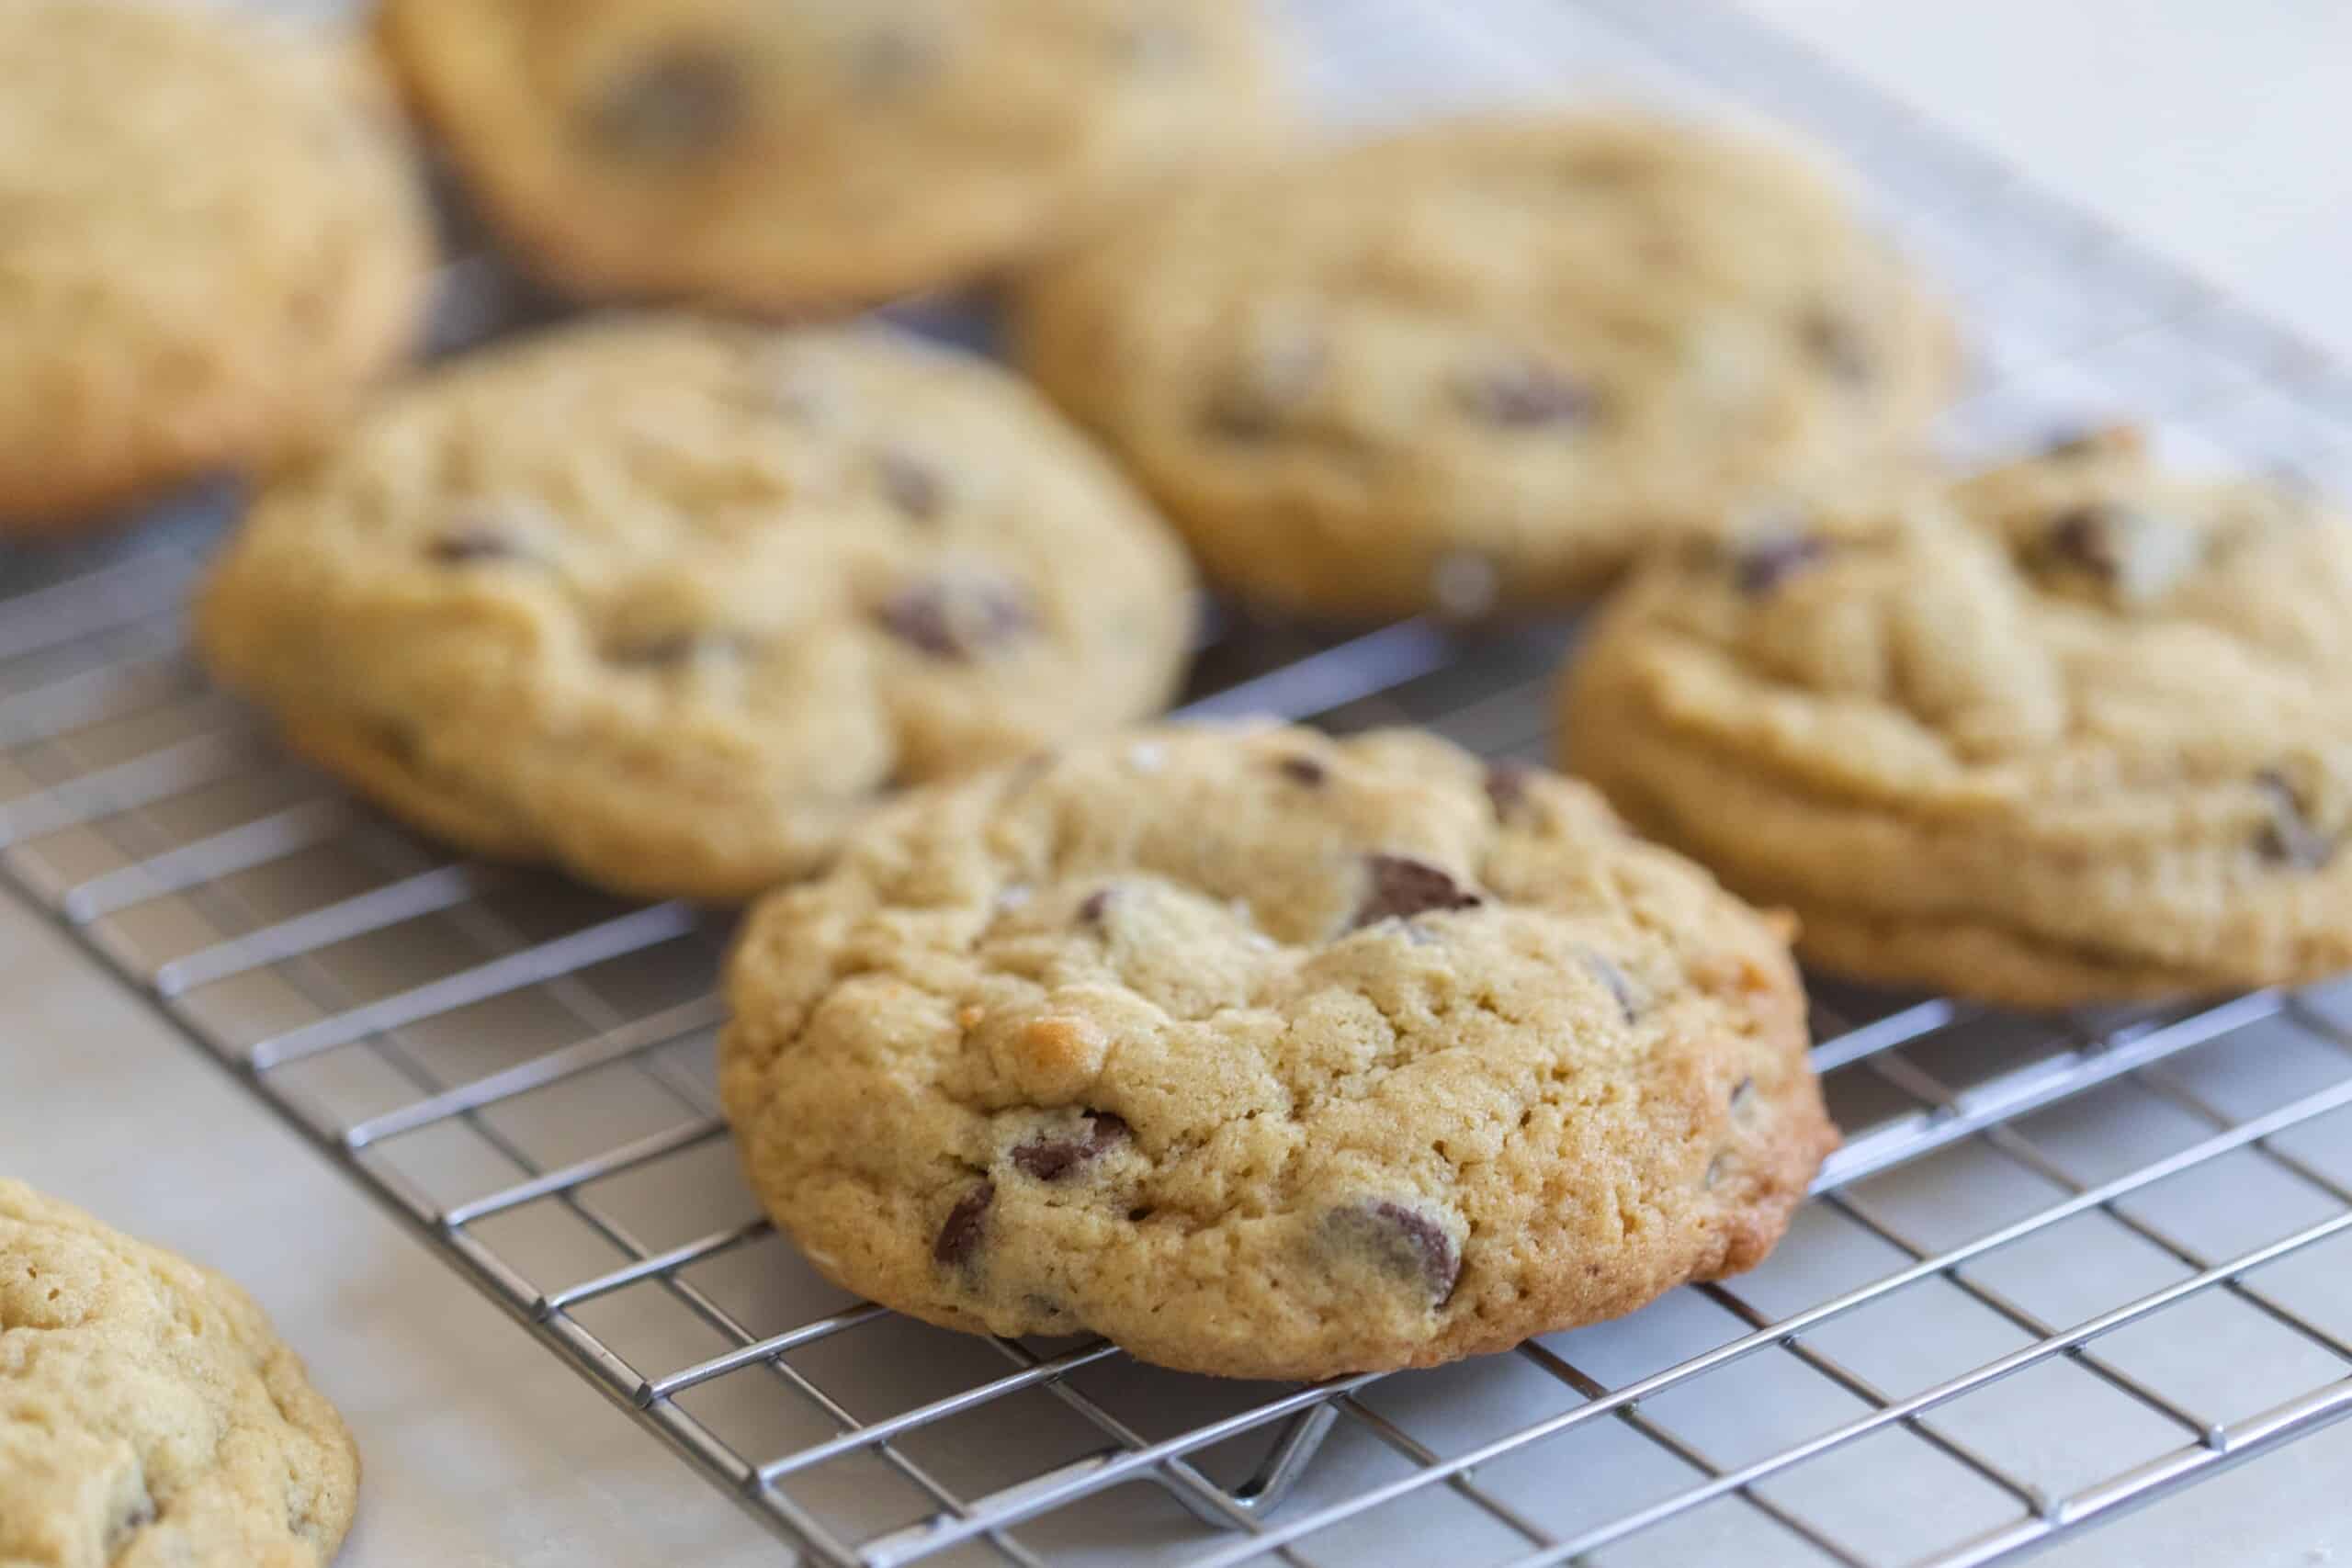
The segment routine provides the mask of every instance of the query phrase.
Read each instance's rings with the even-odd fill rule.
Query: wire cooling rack
[[[679,904],[629,907],[537,874],[457,858],[373,815],[281,755],[185,660],[177,607],[228,502],[216,497],[92,553],[0,556],[0,872],[598,1387],[804,1555],[829,1563],[1984,1563],[2038,1545],[2352,1413],[2352,988],[2047,1019],[1820,986],[1815,1057],[1849,1139],[1773,1258],[1735,1282],[1681,1290],[1636,1315],[1445,1370],[1305,1387],[1220,1382],[1143,1368],[1100,1342],[995,1342],[943,1334],[839,1295],[759,1220],[715,1111],[710,1048],[722,921]],[[1958,447],[1992,447],[2115,411],[2151,419],[2177,449],[2336,483],[2352,477],[2352,377],[2330,362],[1724,10],[1623,0],[1297,0],[1304,61],[1329,114],[1347,121],[1584,87],[1795,122],[1855,160],[1881,217],[1973,317],[1977,378],[1948,433]],[[1544,753],[1544,695],[1568,627],[1474,636],[1413,621],[1337,640],[1228,615],[1201,659],[1193,711],[1272,710],[1340,729],[1416,721],[1491,755]],[[452,336],[508,313],[479,257],[453,268]]]

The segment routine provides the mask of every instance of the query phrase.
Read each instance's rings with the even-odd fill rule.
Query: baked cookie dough
[[[1703,861],[1743,894],[1793,908],[1810,960],[1866,979],[2030,1007],[2301,983],[2352,966],[2352,535],[2311,498],[2247,481],[2188,479],[2158,469],[2129,430],[2098,433],[1949,489],[1795,511],[1717,550],[1658,563],[1611,604],[1564,682],[1566,758],[1641,829]]]
[[[114,1231],[90,1215],[13,1180],[0,1179],[0,1562],[34,1568],[317,1568],[334,1559],[355,1514],[359,1461],[349,1433],[248,1294],[224,1277]]]
[[[1184,529],[1211,574],[1246,595],[1292,611],[1346,616],[1485,611],[1566,600],[1589,592],[1662,534],[1716,528],[1728,506],[1906,446],[1944,397],[1954,366],[1948,328],[1900,265],[1857,227],[1835,187],[1799,156],[1711,130],[1623,114],[1482,118],[1420,129],[1244,177],[1200,182],[1146,204],[1037,271],[1019,296],[1020,357],[1052,395],[1123,453]]]
[[[888,788],[985,764],[1157,710],[1185,668],[1193,611],[1190,572],[1173,536],[1111,467],[1023,386],[987,363],[875,329],[786,332],[652,317],[586,323],[468,358],[395,394],[316,464],[267,490],[213,570],[197,610],[198,646],[216,675],[274,712],[292,745],[397,812],[480,853],[559,863],[589,881],[633,894],[741,899],[819,863],[849,820]]]
[[[61,530],[215,472],[268,465],[320,438],[406,350],[419,327],[431,265],[431,234],[420,188],[381,84],[344,50],[193,7],[119,0],[10,0],[0,15],[0,534]]]
[[[844,307],[966,281],[1012,261],[1111,197],[1175,169],[1250,153],[1271,140],[1277,121],[1258,0],[389,0],[379,32],[413,97],[491,218],[553,282],[583,298],[667,296],[775,313]]]
[[[1687,861],[1630,837],[1592,791],[1538,768],[1486,764],[1442,739],[1401,731],[1337,741],[1305,730],[1153,728],[1093,740],[907,799],[870,821],[824,878],[777,893],[754,910],[731,958],[720,1087],[750,1179],[780,1225],[842,1286],[940,1325],[1000,1335],[1101,1333],[1146,1360],[1219,1375],[1295,1379],[1441,1362],[1634,1308],[1679,1282],[1736,1273],[1766,1255],[1834,1138],[1806,1061],[1805,1005],[1778,923],[1733,900]]]

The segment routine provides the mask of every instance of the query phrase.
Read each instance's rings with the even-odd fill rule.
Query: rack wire
[[[1772,1259],[1734,1282],[1679,1290],[1640,1314],[1449,1369],[1297,1387],[1216,1382],[1144,1368],[1100,1341],[989,1341],[943,1334],[839,1295],[767,1228],[736,1175],[710,1081],[719,919],[680,904],[630,907],[532,873],[458,858],[380,818],[281,755],[184,658],[177,607],[232,498],[209,496],[95,550],[0,556],[0,880],[40,908],[604,1393],[802,1554],[825,1563],[1043,1562],[1986,1563],[2042,1544],[2352,1414],[2352,987],[2030,1020],[1939,999],[1817,986],[1815,1058],[1849,1138]],[[1792,122],[1851,156],[1889,230],[1948,281],[1978,326],[1977,378],[1948,434],[1965,451],[2128,409],[2183,450],[2341,484],[2352,475],[2352,373],[1724,8],[1624,0],[1294,0],[1312,84],[1342,121],[1584,86]],[[1544,753],[1547,684],[1572,628],[1545,625],[1478,635],[1416,620],[1337,639],[1228,614],[1203,656],[1189,712],[1272,711],[1340,729],[1424,723],[1488,755]],[[481,321],[480,258],[460,265],[457,318]]]

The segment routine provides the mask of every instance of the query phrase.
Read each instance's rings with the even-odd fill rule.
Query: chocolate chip
[[[1098,928],[1102,926],[1113,899],[1114,890],[1104,886],[1089,895],[1079,907],[1078,919],[1082,925]]]
[[[1588,949],[1582,955],[1588,967],[1611,995],[1628,1023],[1635,1021],[1639,1015],[1639,998],[1632,982],[1620,966],[1601,953]]]
[[[440,564],[458,565],[527,558],[530,553],[517,536],[504,530],[487,525],[467,525],[450,529],[433,539],[427,547],[430,558]]]
[[[1734,563],[1734,577],[1739,592],[1751,597],[1763,597],[1775,592],[1782,583],[1821,563],[1834,552],[1830,541],[1813,535],[1784,534],[1752,541],[1737,550]]]
[[[1278,764],[1280,770],[1286,777],[1306,787],[1318,787],[1327,782],[1329,772],[1323,763],[1311,757],[1295,754],[1282,758]]]
[[[894,506],[911,520],[927,522],[935,520],[943,509],[945,497],[944,487],[936,471],[927,464],[899,450],[885,450],[876,460],[884,493]]]
[[[2334,858],[2339,843],[2311,822],[2302,796],[2289,779],[2276,771],[2267,770],[2256,776],[2255,784],[2266,796],[2272,815],[2257,833],[2256,848],[2265,860],[2294,870],[2313,871],[2325,867]]]
[[[2073,509],[2052,519],[2043,531],[2042,547],[2053,559],[2103,576],[2112,576],[2117,565],[2111,547],[2110,509],[2094,504]]]
[[[920,581],[905,588],[879,607],[876,618],[891,636],[934,659],[966,662],[1020,637],[1036,624],[1025,594],[1011,581],[978,576],[942,576]]]
[[[1083,1137],[1039,1138],[1015,1147],[1010,1154],[1013,1164],[1023,1172],[1041,1181],[1054,1182],[1127,1139],[1130,1129],[1122,1118],[1109,1112],[1088,1112],[1088,1130]]]
[[[1376,853],[1366,858],[1369,887],[1351,921],[1351,931],[1390,918],[1408,919],[1422,913],[1451,911],[1478,907],[1486,901],[1483,895],[1464,888],[1444,869],[1408,856]]]
[[[1839,379],[1852,386],[1867,386],[1875,377],[1875,367],[1867,336],[1853,321],[1831,310],[1818,309],[1807,313],[1801,325],[1801,333],[1807,351]]]
[[[1482,370],[1461,378],[1454,390],[1458,403],[1473,417],[1491,425],[1517,429],[1584,423],[1595,413],[1599,400],[1590,387],[1539,362],[1525,361]]]
[[[2068,509],[2050,520],[2041,536],[2041,555],[2047,562],[2090,575],[2128,603],[2147,601],[2166,592],[2201,559],[2205,545],[2195,528],[2135,507],[2114,502],[2097,502]]]
[[[986,1217],[995,1196],[994,1183],[983,1180],[967,1192],[954,1206],[936,1238],[933,1248],[934,1262],[942,1266],[960,1268],[969,1262],[981,1241]]]
[[[1509,760],[1490,764],[1486,771],[1484,781],[1485,789],[1498,818],[1508,818],[1524,802],[1537,770],[1525,763]]]
[[[586,123],[596,141],[628,156],[655,161],[680,161],[707,155],[733,138],[748,117],[752,96],[747,80],[731,52],[718,44],[697,43],[678,46],[619,77],[598,97]]]
[[[1127,1221],[1132,1224],[1139,1224],[1149,1219],[1155,1212],[1152,1207],[1147,1205],[1130,1208],[1126,1214]]]
[[[1386,1273],[1426,1286],[1432,1305],[1442,1306],[1452,1294],[1460,1274],[1460,1258],[1452,1238],[1435,1220],[1409,1206],[1387,1200],[1372,1200],[1332,1211],[1323,1221],[1326,1241],[1341,1250],[1370,1259]]]

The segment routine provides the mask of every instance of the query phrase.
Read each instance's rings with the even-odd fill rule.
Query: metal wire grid
[[[447,857],[275,754],[183,660],[175,611],[221,506],[198,504],[111,551],[0,562],[0,872],[437,1247],[473,1281],[787,1541],[825,1562],[1989,1562],[2352,1415],[2352,992],[2245,996],[2211,1006],[2023,1021],[1952,1003],[1823,988],[1815,1055],[1849,1138],[1775,1258],[1739,1281],[1679,1292],[1640,1314],[1451,1370],[1303,1388],[1220,1383],[1144,1369],[1101,1343],[981,1341],[938,1334],[831,1292],[766,1229],[736,1180],[709,1084],[710,981],[723,924],[678,904],[632,908],[530,874]],[[2352,473],[2352,383],[2341,369],[1839,81],[1726,11],[1519,0],[1467,17],[1400,0],[1300,4],[1340,114],[1407,112],[1434,84],[1472,97],[1587,73],[1687,102],[1729,76],[1748,101],[1838,141],[1873,175],[1889,220],[1976,311],[1988,351],[1954,440],[1992,443],[2123,403],[2161,417],[2175,440],[2321,477]],[[1343,729],[1401,720],[1429,724],[1488,754],[1543,752],[1544,694],[1564,627],[1476,637],[1414,621],[1336,643],[1232,617],[1204,652],[1193,711],[1274,710]]]

